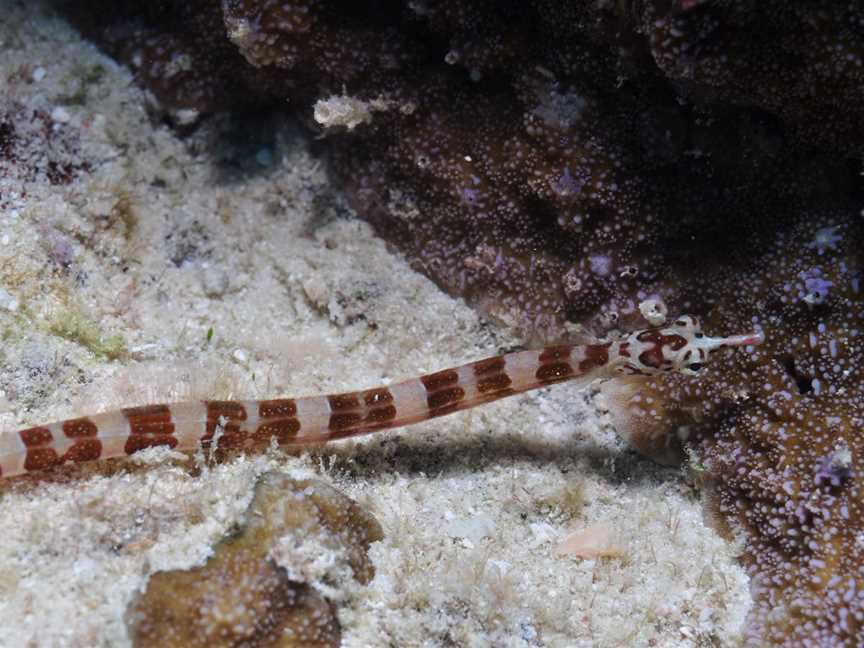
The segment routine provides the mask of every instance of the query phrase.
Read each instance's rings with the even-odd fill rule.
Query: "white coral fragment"
[[[316,122],[327,128],[340,126],[345,127],[350,131],[362,124],[371,122],[373,113],[388,110],[391,106],[391,102],[379,98],[367,102],[347,95],[334,95],[325,99],[320,99],[315,103],[313,116]]]

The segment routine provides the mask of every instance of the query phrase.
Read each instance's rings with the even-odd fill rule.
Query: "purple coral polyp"
[[[572,196],[577,196],[581,191],[584,183],[576,180],[571,173],[569,167],[565,167],[564,171],[560,177],[552,181],[551,186],[553,192],[562,198]]]
[[[827,485],[836,487],[841,485],[852,477],[853,473],[852,462],[852,457],[848,448],[842,448],[834,451],[827,455],[818,463],[814,479],[816,486]]]
[[[799,292],[799,297],[806,303],[810,305],[822,304],[828,298],[829,292],[834,283],[823,276],[823,272],[821,268],[815,267],[806,271],[799,273],[799,277],[803,282],[803,292]]]

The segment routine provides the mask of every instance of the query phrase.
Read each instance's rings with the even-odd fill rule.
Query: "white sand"
[[[516,341],[412,271],[343,206],[299,132],[290,123],[213,120],[185,141],[158,123],[130,76],[33,3],[7,3],[0,21],[0,114],[9,113],[18,131],[33,128],[27,164],[0,164],[0,429],[5,430],[132,404],[192,397],[300,395],[366,387],[494,354]],[[254,457],[208,467],[194,479],[165,452],[152,452],[150,468],[15,486],[0,496],[0,646],[126,646],[123,610],[151,572],[199,564],[247,506],[255,477],[268,468],[320,476],[356,499],[382,522],[387,536],[371,550],[378,574],[368,588],[344,587],[341,614],[345,646],[736,646],[749,602],[746,580],[731,547],[703,525],[698,497],[676,470],[659,468],[623,447],[589,393],[564,385],[411,428],[333,445],[316,458]],[[595,561],[555,556],[554,547],[573,529],[606,524],[622,557]],[[19,169],[52,159],[87,160],[93,167],[68,185],[52,185],[41,172],[22,180]],[[49,116],[54,133],[47,139],[31,116],[35,109]],[[581,488],[585,505],[570,511],[564,491]],[[105,356],[126,349],[117,361]]]

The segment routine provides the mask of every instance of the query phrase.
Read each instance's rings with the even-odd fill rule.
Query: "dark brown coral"
[[[287,101],[306,106],[323,92],[339,92],[344,86],[366,88],[375,93],[399,87],[399,73],[415,68],[426,48],[408,42],[391,17],[398,2],[355,3],[314,0],[279,2],[272,0],[228,0],[224,2],[168,0],[141,3],[136,0],[83,2],[79,0],[59,0],[64,11],[85,34],[94,38],[113,55],[130,65],[139,79],[167,109],[203,112],[282,105]]]
[[[647,36],[654,60],[664,73],[688,99],[698,104],[732,104],[759,108],[779,117],[799,139],[811,145],[828,148],[859,156],[864,140],[864,24],[860,4],[843,2],[817,3],[742,2],[724,6],[716,2],[695,1],[673,3],[673,8],[664,10],[661,2],[648,2],[640,19],[642,30]]]

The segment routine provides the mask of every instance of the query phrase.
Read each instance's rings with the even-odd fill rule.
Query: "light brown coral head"
[[[631,375],[653,375],[674,372],[690,375],[697,375],[704,367],[711,353],[726,347],[756,346],[764,342],[764,335],[760,330],[749,334],[721,337],[713,337],[705,336],[697,319],[688,315],[678,317],[670,326],[645,329],[630,334],[617,348],[618,355],[617,372]]]

